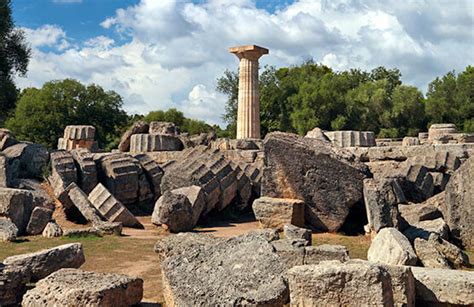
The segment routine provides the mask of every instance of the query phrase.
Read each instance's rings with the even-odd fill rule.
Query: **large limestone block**
[[[64,134],[63,138],[65,139],[74,140],[94,140],[95,134],[95,127],[88,125],[68,125],[70,126],[66,126],[64,130]]]
[[[8,219],[6,218],[0,217],[0,242],[8,241],[12,241],[16,240],[18,233],[18,229],[16,225]]]
[[[374,132],[370,131],[328,131],[324,133],[331,141],[334,144],[340,147],[368,147],[375,146],[375,137]]]
[[[402,146],[413,146],[420,145],[420,139],[419,141],[418,137],[404,137],[402,141]]]
[[[45,171],[47,167],[49,159],[49,153],[45,147],[41,145],[26,142],[22,142],[7,148],[3,151],[4,155],[9,159],[18,161],[19,166],[18,173],[18,178],[35,178],[42,179]]]
[[[352,206],[362,199],[363,180],[369,172],[366,166],[356,160],[354,156],[346,151],[315,139],[299,137],[293,134],[275,132],[267,135],[264,141],[265,159],[265,164],[262,181],[262,195],[267,197],[298,199],[304,200],[306,207],[305,211],[306,223],[315,228],[328,231],[336,231],[342,226]]]
[[[393,179],[364,179],[364,198],[366,209],[369,226],[369,228],[376,232],[385,227],[393,227],[398,228],[400,223],[397,205],[406,201],[403,191],[397,181]]]
[[[12,132],[7,129],[3,128],[0,128],[0,151],[2,151],[6,149],[8,147],[17,144],[18,142]]]
[[[391,283],[393,294],[394,305],[397,306],[411,307],[415,306],[415,300],[416,296],[415,291],[415,282],[411,267],[406,266],[402,266],[386,265],[378,264],[382,267],[389,273],[391,279]],[[359,261],[357,260],[351,260],[354,261]]]
[[[290,292],[290,306],[364,306],[368,305],[381,306],[393,306],[394,302],[390,276],[387,271],[378,265],[367,262],[350,262],[342,263],[338,261],[326,261],[316,265],[312,265],[296,266],[288,271],[288,281]]]
[[[427,239],[421,238],[416,238],[414,241],[414,247],[417,255],[424,267],[449,269],[450,268],[460,268],[469,266],[469,259],[466,253],[453,244],[435,234],[431,234]]]
[[[312,244],[312,231],[308,229],[295,226],[296,225],[289,224],[285,224],[283,227],[284,238],[290,241],[295,240],[305,240],[307,245],[311,246]]]
[[[179,130],[174,123],[170,122],[153,121],[149,123],[149,134],[164,135],[169,135],[174,136],[179,134]]]
[[[63,235],[63,231],[61,227],[54,221],[50,222],[45,226],[45,227],[42,233],[42,236],[48,238],[60,237]]]
[[[118,153],[120,154],[113,154],[104,156],[98,159],[98,163],[100,166],[100,174],[103,179],[101,181],[110,192],[115,197],[125,205],[136,203],[138,199],[140,186],[139,183],[139,179],[141,171],[140,163],[134,158],[128,155]]]
[[[317,127],[313,129],[307,132],[308,133],[304,136],[307,138],[314,138],[324,142],[331,142],[331,141],[325,134],[323,130]]]
[[[318,264],[323,261],[333,260],[337,260],[341,262],[345,262],[349,260],[349,252],[345,246],[337,245],[322,244],[317,246],[309,246],[305,247],[305,254],[303,264],[307,265]]]
[[[175,151],[182,150],[184,147],[181,140],[178,137],[169,135],[138,134],[133,134],[130,139],[130,152],[137,153],[145,152],[162,151]]]
[[[0,217],[6,217],[10,219],[17,227],[20,233],[21,234],[25,232],[33,208],[32,207],[33,197],[31,192],[27,190],[21,189],[4,188],[0,188]]]
[[[13,183],[14,177],[13,167],[9,164],[7,157],[0,153],[0,188],[4,188],[11,187]]]
[[[18,306],[21,302],[23,294],[26,292],[26,284],[28,281],[28,276],[25,276],[25,270],[21,268],[9,266],[6,266],[0,263],[0,306]]]
[[[415,265],[418,259],[410,243],[406,237],[395,228],[383,228],[374,238],[368,251],[368,261],[391,265]]]
[[[155,161],[146,154],[139,154],[134,156],[139,162],[143,170],[145,175],[153,190],[155,200],[161,196],[161,190],[160,186],[162,178],[164,174],[163,170],[156,161]]]
[[[167,191],[156,201],[154,212],[152,216],[152,223],[163,226],[172,232],[178,232],[189,231],[193,229],[195,225],[194,223],[194,214],[192,205],[187,197],[182,194],[176,194],[171,191]]]
[[[260,197],[253,202],[252,208],[256,218],[260,223],[263,228],[277,228],[283,230],[284,224],[290,224],[301,227],[304,227],[304,220],[305,204],[303,201],[296,199],[289,199],[266,197]]]
[[[449,237],[449,228],[443,219],[444,218],[439,218],[432,220],[427,220],[415,223],[411,225],[402,232],[411,242],[417,238],[422,238],[426,239],[433,233],[440,236],[441,238],[448,239]]]
[[[72,155],[77,166],[77,172],[78,176],[77,181],[82,190],[87,194],[91,192],[98,183],[97,168],[94,160],[93,155],[89,150],[85,149],[76,149],[71,151]]]
[[[284,276],[286,268],[270,243],[260,235],[248,235],[227,239],[221,239],[213,244],[195,245],[191,248],[186,248],[178,255],[169,257],[162,263],[163,281],[163,292],[165,300],[167,306],[216,306],[239,305],[268,306],[281,306],[288,302],[288,291]]]
[[[139,228],[143,228],[143,226],[129,210],[118,200],[100,183],[90,192],[88,198],[91,203],[101,214],[104,217],[111,222],[121,222],[123,226]]]
[[[203,189],[198,186],[190,186],[188,187],[184,187],[172,190],[171,192],[174,194],[187,196],[186,197],[191,205],[192,209],[192,222],[195,226],[197,224],[199,219],[204,211],[206,207],[206,201]]]
[[[398,210],[401,216],[408,224],[413,225],[418,223],[422,221],[433,220],[442,217],[441,213],[438,208],[429,202],[422,202],[424,203],[415,204],[411,203],[407,204],[401,204],[398,206]]]
[[[454,239],[460,242],[467,247],[474,247],[474,162],[474,157],[471,157],[452,175],[446,187],[445,202],[446,200],[446,209],[443,215]]]
[[[149,129],[149,124],[145,122],[141,121],[137,121],[122,135],[118,148],[120,152],[128,152],[130,149],[130,139],[132,135],[136,134],[147,133]]]
[[[278,240],[271,242],[271,243],[281,260],[285,265],[289,269],[295,266],[303,265],[305,255],[304,242],[306,242],[302,240],[296,241],[291,242],[285,239],[283,240]]]
[[[51,153],[51,174],[48,179],[48,180],[53,189],[55,196],[59,197],[70,184],[78,181],[76,165],[73,158],[72,154],[68,152],[64,151],[60,151]]]
[[[26,229],[26,232],[31,235],[37,235],[42,233],[47,224],[51,221],[53,213],[53,211],[47,208],[41,207],[35,207],[32,212],[30,219]]]
[[[28,272],[29,281],[34,282],[42,279],[56,271],[63,268],[79,268],[85,261],[82,244],[78,243],[70,243],[32,253],[19,255],[8,257],[3,261],[4,265],[11,266],[20,267],[24,269]]]
[[[171,236],[159,237],[157,241],[154,246],[154,252],[158,254],[159,260],[162,261],[167,258],[174,256],[179,256],[186,250],[191,249],[189,250],[198,249],[209,244],[214,244],[225,239],[213,237],[209,235],[201,234],[190,232],[184,232]]]
[[[101,224],[103,220],[102,216],[96,208],[92,204],[89,200],[87,195],[74,183],[71,183],[61,195],[59,199],[63,205],[67,210],[71,210],[71,208],[77,208],[80,213],[86,220],[94,225]]]
[[[130,277],[126,275],[89,272],[75,269],[63,269],[54,273],[37,283],[36,287],[26,293],[22,302],[22,306],[29,306],[33,307],[48,306],[112,306],[123,307],[135,305],[140,303],[143,296],[143,280],[136,277]]]
[[[422,304],[433,305],[442,303],[447,304],[456,304],[469,306],[474,304],[474,272],[466,271],[450,270],[429,268],[411,267],[415,279],[416,295],[416,303],[422,305]]]
[[[456,125],[451,123],[444,123],[442,124],[432,124],[429,129],[428,132],[428,139],[431,143],[432,142],[441,137],[452,134],[456,133],[457,131]]]
[[[236,196],[238,187],[237,174],[232,167],[230,162],[223,155],[215,153],[208,156],[204,162],[214,175],[219,183],[220,189],[221,191],[219,201],[215,209],[222,210],[225,208],[233,201]]]

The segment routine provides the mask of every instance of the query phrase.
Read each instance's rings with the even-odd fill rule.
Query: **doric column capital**
[[[234,47],[229,48],[229,52],[235,54],[240,60],[244,58],[247,59],[256,61],[257,60],[263,55],[268,54],[269,50],[265,48],[254,45],[248,45],[244,46],[240,46]]]

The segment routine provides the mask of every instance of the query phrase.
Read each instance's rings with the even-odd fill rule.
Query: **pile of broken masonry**
[[[433,125],[429,133],[397,143],[385,140],[378,142],[370,132],[344,131],[327,133],[316,128],[305,137],[279,132],[269,133],[264,140],[240,140],[218,139],[212,133],[193,136],[182,135],[173,124],[138,122],[125,133],[117,151],[110,153],[95,153],[91,126],[67,127],[59,145],[66,149],[50,153],[40,145],[17,141],[9,131],[0,131],[0,240],[14,240],[17,235],[60,236],[79,231],[64,229],[53,220],[53,210],[61,210],[73,221],[88,225],[82,231],[99,234],[120,234],[122,227],[142,227],[135,215],[152,215],[152,222],[172,232],[186,232],[158,239],[155,250],[162,260],[163,290],[167,306],[221,305],[309,306],[330,305],[362,305],[405,306],[443,304],[474,305],[474,273],[460,269],[471,266],[464,249],[473,247],[474,169],[474,146],[470,136],[456,133],[451,124]],[[0,302],[20,302],[22,298],[5,295],[9,289],[37,281],[37,286],[23,296],[23,305],[36,305],[42,296],[50,303],[65,304],[71,299],[50,289],[71,289],[83,292],[88,285],[76,281],[89,279],[101,285],[109,278],[111,287],[100,287],[83,302],[101,301],[96,297],[108,297],[100,304],[122,306],[141,301],[143,281],[125,276],[108,276],[77,270],[80,264],[59,266],[40,278],[32,277],[32,273],[19,271],[7,258],[0,268]],[[226,209],[241,212],[251,209],[264,229],[238,237],[223,239],[189,232],[210,214],[217,216]],[[331,245],[312,246],[311,231],[345,231],[350,227],[361,227],[373,238],[366,261],[351,258],[345,246]],[[115,286],[132,290],[108,296]],[[282,240],[278,231],[285,233]]]

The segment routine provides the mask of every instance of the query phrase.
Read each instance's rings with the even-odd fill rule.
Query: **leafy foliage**
[[[58,138],[62,136],[64,129],[66,125],[93,125],[96,129],[96,138],[100,146],[108,148],[117,142],[120,136],[120,132],[127,123],[128,117],[126,113],[122,108],[122,98],[116,93],[112,91],[106,91],[100,86],[93,84],[85,86],[75,80],[68,79],[60,81],[53,81],[45,83],[41,89],[27,88],[22,92],[13,116],[7,120],[6,125],[11,130],[21,139],[43,144],[49,148],[56,148]]]
[[[11,0],[0,0],[0,112],[0,123],[1,125],[11,110],[14,109],[18,94],[18,91],[14,83],[13,78],[15,74],[24,75],[26,74],[31,51],[26,42],[22,31],[14,27],[14,23],[11,16]]]
[[[260,76],[260,99],[262,134],[277,130],[297,133],[303,135],[316,126],[326,130],[372,130],[380,137],[402,137],[406,135],[415,135],[420,131],[426,131],[430,123],[452,122],[465,131],[473,131],[474,125],[474,68],[468,66],[465,71],[457,76],[452,72],[441,78],[435,79],[430,85],[426,100],[416,87],[402,84],[400,70],[378,67],[369,72],[356,69],[339,72],[335,72],[328,67],[308,61],[298,66],[277,69],[266,66]],[[228,129],[235,130],[237,111],[238,76],[236,72],[225,71],[223,76],[218,79],[217,90],[228,96],[226,111],[223,117],[228,124]]]

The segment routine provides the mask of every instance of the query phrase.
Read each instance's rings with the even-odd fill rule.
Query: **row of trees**
[[[369,72],[358,69],[352,69],[348,71],[336,72],[328,67],[309,61],[298,66],[277,69],[266,66],[260,76],[260,99],[262,134],[274,131],[287,131],[303,134],[317,126],[326,130],[372,130],[380,137],[401,137],[407,135],[415,135],[420,131],[426,131],[431,123],[451,122],[456,124],[461,131],[474,132],[474,67],[468,66],[460,75],[450,72],[430,83],[426,97],[415,87],[402,84],[400,71],[396,69],[376,68]],[[218,80],[217,89],[228,96],[226,111],[223,117],[228,124],[227,132],[232,134],[235,130],[237,112],[238,72],[227,71]]]

